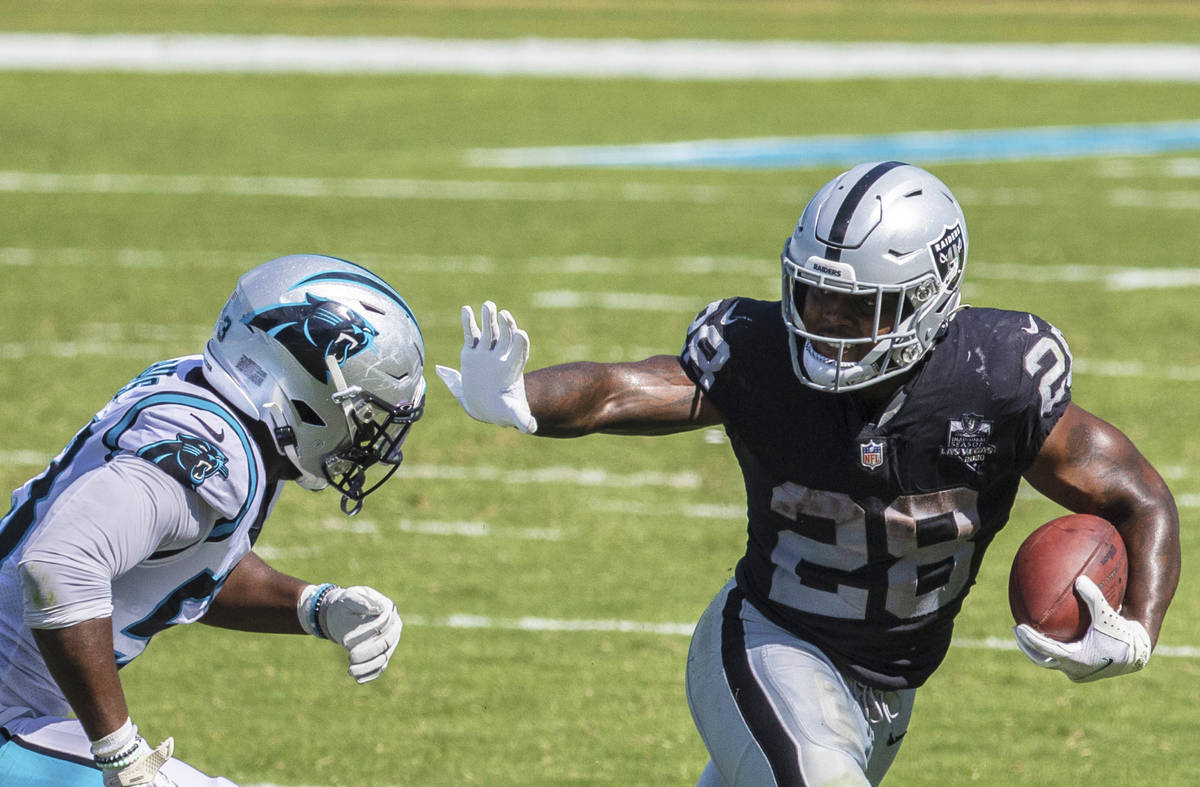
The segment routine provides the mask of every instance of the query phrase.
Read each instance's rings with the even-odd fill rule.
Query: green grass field
[[[842,166],[789,169],[493,169],[467,165],[466,152],[481,148],[1197,120],[1200,84],[942,79],[708,82],[447,76],[334,76],[0,71],[0,347],[7,383],[0,388],[0,486],[13,489],[34,473],[128,379],[157,358],[199,351],[238,273],[262,260],[297,251],[327,252],[370,265],[404,293],[422,322],[430,360],[428,411],[410,438],[401,472],[353,521],[340,516],[335,496],[287,490],[258,545],[276,568],[315,581],[373,585],[396,599],[407,628],[387,674],[363,687],[344,676],[341,650],[309,638],[244,635],[196,625],[166,632],[123,675],[134,719],[153,740],[173,734],[182,759],[241,783],[284,785],[692,785],[707,760],[683,699],[686,630],[730,574],[745,544],[741,481],[723,434],[705,431],[670,437],[543,441],[471,422],[435,378],[432,363],[457,365],[460,305],[491,299],[512,310],[532,338],[532,367],[576,359],[619,360],[677,351],[689,321],[709,301],[731,294],[778,297],[778,251],[809,194]],[[931,165],[963,200],[970,228],[969,303],[1031,310],[1059,326],[1073,345],[1075,401],[1124,429],[1167,478],[1181,505],[1185,574],[1154,659],[1142,675],[1081,686],[1031,666],[1016,650],[984,645],[1010,641],[1006,569],[1022,537],[1059,510],[1027,490],[995,544],[955,630],[960,643],[920,694],[909,734],[888,785],[1192,785],[1200,782],[1200,713],[1192,696],[1200,678],[1200,601],[1188,574],[1200,551],[1192,521],[1200,504],[1200,318],[1200,151],[1154,156]],[[936,3],[643,2],[113,2],[71,4],[0,3],[0,32],[165,32],[863,40],[1194,42],[1200,39],[1200,12],[1190,3],[966,3],[949,19]],[[304,178],[333,188],[377,178],[412,189],[406,196],[304,196],[265,178]],[[545,621],[665,623],[659,630],[556,630]],[[151,177],[118,189],[79,179],[98,174]],[[1165,271],[1155,283],[1123,288],[1118,273]]]

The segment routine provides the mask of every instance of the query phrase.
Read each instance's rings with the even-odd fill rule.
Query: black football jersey
[[[732,297],[709,305],[690,326],[680,360],[688,375],[723,413],[726,430],[743,474],[747,497],[748,543],[735,575],[746,597],[775,623],[820,647],[835,664],[861,682],[884,689],[920,686],[937,667],[949,647],[953,620],[975,578],[986,546],[1007,521],[1021,478],[1070,400],[1071,357],[1065,340],[1056,328],[1028,313],[979,308],[961,309],[940,332],[935,344],[881,416],[865,409],[853,393],[830,394],[806,387],[795,378],[780,303]]]

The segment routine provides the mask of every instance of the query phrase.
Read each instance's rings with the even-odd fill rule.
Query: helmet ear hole
[[[291,403],[295,409],[302,422],[314,426],[323,427],[327,426],[326,422],[320,416],[308,403],[300,399],[290,399]]]

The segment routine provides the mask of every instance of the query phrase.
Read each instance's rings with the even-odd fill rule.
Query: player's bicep
[[[1121,431],[1071,402],[1047,437],[1025,477],[1035,489],[1071,511],[1096,514],[1114,523],[1122,522],[1135,515],[1142,505],[1161,496],[1166,489],[1161,477]]]
[[[26,623],[37,628],[57,628],[112,614],[111,582],[181,534],[179,523],[191,518],[191,511],[179,485],[145,461],[129,455],[117,455],[112,461],[81,476],[54,502],[23,552],[20,564]]]

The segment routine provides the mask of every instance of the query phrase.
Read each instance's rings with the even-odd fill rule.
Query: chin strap
[[[371,416],[369,403],[357,401],[363,390],[360,386],[349,386],[333,355],[325,356],[325,363],[335,390],[331,395],[331,400],[340,405],[343,411],[348,431],[352,436],[356,427],[355,417],[356,413],[364,420],[369,420]],[[359,412],[360,408],[366,407],[367,412]]]

